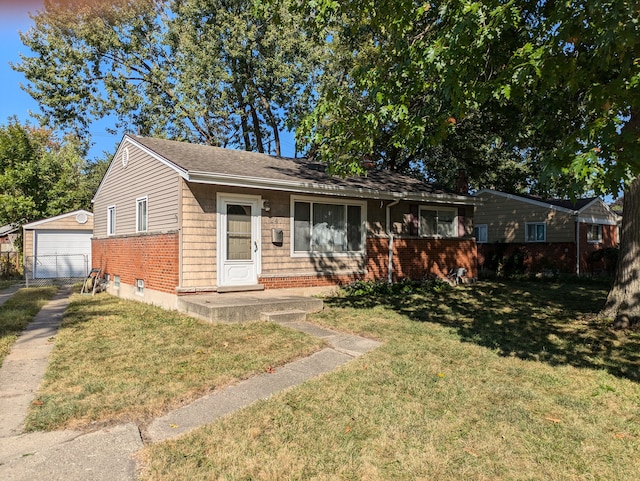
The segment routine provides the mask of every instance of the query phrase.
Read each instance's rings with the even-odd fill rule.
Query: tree
[[[566,178],[566,191],[575,195],[587,190],[616,194],[625,187],[624,217],[618,271],[603,314],[622,327],[640,322],[640,177],[640,57],[640,10],[634,0],[573,0],[562,3],[536,0],[504,1],[445,0],[436,4],[399,0],[344,2],[320,0],[306,7],[309,16],[331,31],[337,51],[351,52],[340,57],[342,68],[321,84],[319,105],[304,124],[304,138],[340,172],[359,171],[357,159],[370,154],[379,132],[385,131],[390,146],[414,153],[426,145],[438,145],[468,117],[509,110],[514,114],[505,136],[510,146],[525,154],[538,166],[542,185],[550,185],[558,175]]]
[[[15,69],[24,73],[29,83],[25,90],[40,103],[42,120],[85,136],[93,120],[109,115],[117,116],[119,127],[132,129],[140,134],[167,137],[212,145],[233,146],[251,150],[281,153],[280,132],[291,129],[308,110],[313,95],[314,63],[322,50],[298,27],[303,24],[299,14],[290,13],[287,1],[265,6],[250,0],[116,0],[109,2],[86,0],[45,0],[45,10],[34,15],[35,26],[20,38],[36,55],[24,55]]]
[[[0,224],[10,224],[21,225],[28,222],[56,215],[80,208],[90,209],[92,196],[97,186],[95,179],[87,176],[87,171],[103,163],[88,166],[84,160],[85,147],[76,138],[67,137],[61,143],[50,130],[20,125],[16,119],[11,119],[7,126],[0,126]]]

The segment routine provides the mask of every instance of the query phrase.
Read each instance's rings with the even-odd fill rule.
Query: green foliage
[[[289,13],[288,2],[262,3],[249,0],[151,0],[102,2],[50,0],[45,3],[45,10],[34,17],[35,27],[22,35],[22,42],[34,52],[33,56],[24,55],[15,69],[24,73],[29,83],[26,89],[39,103],[43,111],[42,117],[58,126],[86,134],[91,121],[110,114],[118,118],[118,126],[135,130],[143,135],[166,137],[213,145],[238,146],[244,149],[280,153],[280,132],[292,128],[308,110],[313,90],[314,61],[322,51],[300,28],[303,22],[299,14]]]
[[[452,288],[449,283],[439,278],[429,280],[418,280],[404,279],[398,282],[391,284],[385,281],[378,280],[376,281],[356,281],[341,287],[341,292],[348,297],[384,297],[400,295],[408,295],[432,292],[438,292]]]
[[[0,225],[9,224],[21,224],[81,208],[91,209],[91,199],[97,186],[96,177],[86,174],[103,164],[88,165],[84,159],[85,147],[76,137],[68,136],[62,141],[58,140],[50,130],[20,125],[15,118],[5,126],[0,126]]]
[[[436,4],[418,4],[404,0],[341,2],[320,0],[304,7],[312,20],[331,30],[330,46],[334,53],[321,84],[319,105],[302,126],[301,139],[313,146],[337,172],[360,171],[359,158],[374,155],[378,160],[398,152],[397,158],[417,158],[430,170],[429,147],[442,146],[476,119],[474,147],[485,145],[507,163],[515,161],[525,171],[525,180],[540,179],[539,191],[564,189],[578,193],[586,189],[615,193],[640,171],[640,107],[637,93],[640,80],[640,24],[637,3],[629,0],[575,0],[567,2],[449,0]],[[483,177],[492,165],[486,160],[475,180],[479,186],[492,181]],[[459,152],[449,148],[460,162],[467,159]],[[491,120],[498,120],[497,129],[492,128]]]

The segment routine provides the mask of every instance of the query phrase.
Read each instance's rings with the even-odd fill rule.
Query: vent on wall
[[[88,221],[88,217],[86,213],[82,212],[76,215],[76,222],[80,224],[84,224]]]
[[[125,147],[122,152],[121,156],[121,160],[123,168],[126,168],[128,164],[129,160],[129,152],[128,147]]]

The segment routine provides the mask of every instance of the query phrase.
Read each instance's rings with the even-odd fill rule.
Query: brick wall
[[[508,271],[540,272],[546,269],[555,270],[566,273],[575,273],[576,256],[575,251],[575,243],[568,242],[564,243],[512,243],[478,244],[478,267],[495,271],[499,270],[499,263]]]
[[[393,246],[393,281],[405,278],[421,279],[429,275],[442,277],[446,275],[450,269],[461,267],[467,269],[466,277],[473,278],[477,277],[477,256],[476,243],[474,239],[424,239],[420,238],[410,239],[394,239]],[[368,279],[388,279],[388,260],[389,238],[367,238],[367,259]]]
[[[445,276],[451,268],[462,267],[467,269],[467,277],[477,277],[476,244],[474,239],[394,239],[394,247],[393,266],[394,270],[393,279],[397,281],[404,278],[421,279],[428,275]],[[364,276],[360,274],[335,276],[326,275],[310,276],[290,276],[260,278],[259,282],[268,289],[279,288],[310,287],[342,285],[364,278],[368,280],[388,280],[388,238],[367,238],[367,267],[368,273]]]
[[[590,255],[596,251],[601,249],[617,247],[618,241],[616,237],[617,231],[617,226],[613,225],[602,225],[602,242],[596,243],[590,243],[586,240],[589,227],[588,224],[580,223],[580,269],[582,274],[597,274],[605,272],[611,276],[616,265],[610,265],[609,258],[605,257],[595,262],[589,262]]]
[[[105,238],[92,240],[92,264],[93,268],[102,267],[104,273],[112,276],[120,276],[120,282],[131,285],[136,285],[136,279],[142,279],[146,288],[162,292],[175,294],[179,281],[179,238],[178,233],[167,233],[165,234],[154,234]]]
[[[308,276],[272,277],[264,277],[259,279],[259,283],[265,286],[265,289],[301,288],[310,287],[319,287],[341,285],[345,285],[362,278],[362,275],[344,275],[340,276],[326,275],[313,276],[309,275]]]
[[[576,242],[554,242],[552,243],[498,243],[478,244],[478,267],[496,271],[500,262],[504,266],[527,272],[536,273],[548,269],[566,273],[576,273]],[[580,274],[598,273],[598,271],[606,271],[610,273],[612,266],[608,265],[606,259],[596,265],[588,262],[589,255],[595,251],[605,248],[616,247],[617,243],[616,234],[616,226],[602,225],[603,237],[601,243],[588,243],[587,238],[588,224],[580,223]]]

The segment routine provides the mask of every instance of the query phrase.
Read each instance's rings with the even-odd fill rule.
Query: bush
[[[450,289],[451,285],[446,281],[436,277],[435,279],[423,280],[402,279],[401,281],[391,284],[385,281],[380,280],[372,281],[356,281],[341,287],[341,291],[344,295],[349,297],[380,296],[405,295],[426,292],[439,292],[444,289]]]

